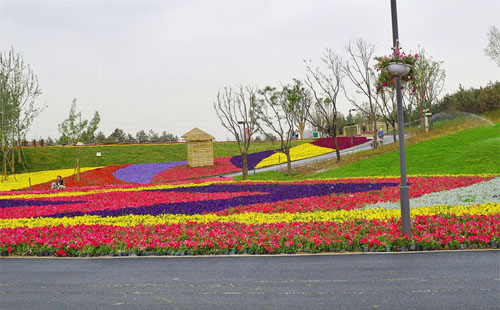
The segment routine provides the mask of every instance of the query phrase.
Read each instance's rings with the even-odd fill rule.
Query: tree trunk
[[[6,151],[6,146],[2,145],[2,180],[7,180],[7,155],[5,149]]]
[[[423,113],[424,107],[423,102],[421,102],[418,104],[419,122],[420,126],[420,130],[425,130],[425,124],[424,111]]]
[[[340,152],[338,147],[336,131],[334,131],[333,134],[334,144],[336,152],[337,160],[338,162],[342,160],[341,159]]]
[[[377,116],[373,115],[373,126],[374,130],[373,137],[373,149],[376,149],[378,146],[378,141],[377,143],[378,134],[377,136],[378,131],[376,117]]]
[[[18,143],[17,142],[17,147],[16,147],[18,154],[18,164],[21,164],[22,160],[21,155],[21,144],[20,139]]]
[[[305,122],[300,122],[299,125],[299,131],[300,139],[304,139],[303,135],[304,133],[305,126]]]
[[[396,133],[395,123],[394,122],[390,125],[392,125],[393,131],[393,141],[396,143],[397,142]]]
[[[291,161],[290,150],[288,149],[285,153],[287,160],[287,172],[289,177],[291,177],[292,169],[291,165]]]
[[[11,154],[12,159],[10,165],[11,163],[11,171],[14,175],[15,169],[15,151],[16,150],[12,149],[12,156]]]
[[[247,159],[247,153],[242,153],[243,164],[242,167],[242,180],[246,180],[248,174]]]

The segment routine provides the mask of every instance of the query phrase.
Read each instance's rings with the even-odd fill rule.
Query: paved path
[[[336,157],[336,152],[332,152],[318,156],[304,159],[295,161],[292,161],[292,167],[305,165],[323,161]],[[372,141],[370,141],[365,143],[346,149],[340,151],[341,156],[362,151],[371,149],[372,147],[371,145]],[[252,170],[249,171],[249,175],[250,174],[276,170],[286,169],[286,163],[282,163],[284,164],[278,165],[270,166]],[[384,136],[384,145],[394,143],[392,135],[390,136]],[[241,176],[241,172],[231,173],[224,176],[230,177]]]
[[[225,309],[462,309],[497,309],[500,302],[500,250],[477,250],[469,251],[326,255],[197,257],[157,257],[72,259],[8,258],[0,259],[0,309]]]

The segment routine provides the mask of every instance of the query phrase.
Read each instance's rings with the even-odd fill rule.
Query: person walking
[[[379,142],[378,140],[380,146],[384,145],[383,144],[384,135],[384,131],[381,127],[378,132],[378,136],[379,140],[378,138]]]

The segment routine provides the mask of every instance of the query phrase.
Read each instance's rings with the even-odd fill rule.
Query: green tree
[[[126,134],[122,129],[116,128],[109,136],[108,138],[112,138],[112,141],[117,142],[125,142],[126,138]]]
[[[103,143],[106,139],[106,138],[105,134],[101,131],[97,133],[94,140],[99,143]]]
[[[488,44],[486,48],[484,50],[486,55],[489,56],[500,68],[500,30],[498,29],[494,26],[492,26],[489,31],[488,34]]]
[[[311,92],[303,86],[302,81],[294,78],[292,85],[286,85],[283,89],[288,101],[295,107],[293,112],[295,120],[295,126],[298,130],[301,139],[303,139],[304,130],[309,116],[309,111],[313,102],[313,98]]]
[[[162,131],[162,133],[160,137],[160,141],[163,142],[178,142],[179,140],[179,138],[170,133],[165,132],[167,131]]]
[[[76,110],[76,99],[73,99],[68,118],[58,125],[59,132],[61,133],[61,137],[59,139],[59,143],[64,144],[74,144],[77,142],[89,142],[94,138],[94,134],[98,127],[100,120],[99,112],[95,111],[94,117],[90,121],[81,118],[81,111],[77,113]]]
[[[4,52],[0,53],[0,91],[1,119],[0,134],[2,153],[8,152],[8,145],[14,145],[17,141],[19,157],[21,159],[20,152],[21,141],[25,139],[33,121],[43,110],[46,106],[38,106],[36,100],[42,93],[39,86],[37,77],[29,65],[25,64],[21,55],[12,48],[9,52]],[[4,175],[6,173],[6,156],[3,156]]]
[[[148,133],[148,140],[153,143],[157,143],[161,141],[160,136],[154,130],[150,129]]]
[[[416,80],[413,84],[415,87],[413,96],[410,97],[415,103],[418,113],[420,121],[420,128],[424,130],[424,109],[431,108],[436,102],[444,87],[445,78],[446,76],[445,71],[442,67],[443,61],[435,61],[432,57],[427,56],[424,49],[418,49],[418,57],[415,64],[415,70],[417,74]]]
[[[287,161],[287,171],[289,176],[291,176],[291,161],[290,150],[292,146],[291,141],[295,139],[296,124],[299,123],[300,117],[304,115],[301,109],[301,92],[300,87],[296,88],[297,84],[294,86],[284,86],[282,90],[277,90],[276,88],[268,86],[258,92],[262,97],[258,106],[257,113],[260,123],[260,130],[265,134],[267,128],[272,132],[277,135],[280,142],[280,151],[285,154]]]
[[[128,143],[132,143],[136,142],[135,138],[129,133],[128,133],[125,140]]]
[[[87,142],[95,140],[95,133],[97,130],[101,119],[99,114],[96,110],[93,117],[89,123],[88,121],[87,127],[83,133],[82,136],[83,141]]]
[[[143,143],[148,142],[148,137],[147,133],[143,130],[140,130],[140,131],[136,133],[136,141],[139,143]]]
[[[490,82],[486,87],[482,89],[478,97],[478,103],[481,110],[483,112],[498,110],[500,109],[500,82],[492,83]]]

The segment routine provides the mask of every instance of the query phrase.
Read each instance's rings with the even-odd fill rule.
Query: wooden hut
[[[198,128],[195,128],[183,135],[182,138],[186,141],[187,147],[187,157],[188,165],[192,167],[211,166],[214,164],[213,147],[213,143],[214,137],[203,131]]]

